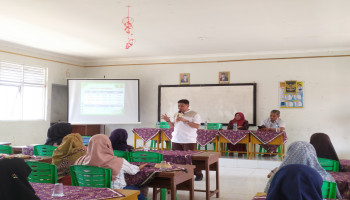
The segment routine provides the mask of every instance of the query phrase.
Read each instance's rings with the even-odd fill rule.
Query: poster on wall
[[[303,91],[304,93],[303,87],[304,83],[300,81],[286,81],[284,82],[280,82],[279,91],[279,98],[280,108],[303,108],[304,106],[304,100]]]

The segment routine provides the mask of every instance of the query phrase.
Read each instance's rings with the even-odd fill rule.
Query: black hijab
[[[54,145],[54,143],[57,143],[57,145],[60,145],[64,137],[69,134],[72,133],[72,127],[70,123],[59,123],[52,125],[48,130],[47,135],[47,139],[45,145]]]
[[[128,135],[126,130],[124,129],[116,129],[114,130],[113,130],[109,138],[111,141],[113,148],[113,150],[129,151],[133,151],[134,149],[132,146],[128,145],[127,144]]]
[[[322,158],[324,158],[339,161],[339,159],[336,152],[328,135],[324,133],[316,133],[312,135],[310,139],[310,142],[314,147],[316,151],[317,157]]]
[[[292,164],[281,168],[275,175],[272,180],[270,187],[267,194],[266,200],[318,200],[322,200],[322,193],[321,189],[323,182],[322,178],[317,171],[310,167],[306,165],[296,164]]]
[[[39,196],[36,196],[34,190],[29,183],[27,179],[31,172],[31,168],[27,165],[23,159],[18,158],[14,158],[10,159],[5,158],[0,160],[0,200],[15,200],[19,199],[32,200],[40,200]]]

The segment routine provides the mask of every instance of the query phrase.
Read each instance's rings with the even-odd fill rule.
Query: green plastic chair
[[[7,145],[0,145],[0,153],[7,154],[12,154],[12,147]]]
[[[323,168],[327,171],[339,172],[339,162],[334,160],[323,158],[318,158],[318,161]]]
[[[138,151],[134,151],[136,152],[130,152],[129,155],[130,162],[145,162],[156,163],[160,163],[163,159],[163,154],[154,152]]]
[[[86,146],[88,146],[90,138],[92,137],[90,136],[82,136],[83,144]]]
[[[207,129],[210,130],[218,130],[222,129],[222,126],[224,126],[220,123],[208,123],[207,125]]]
[[[220,123],[208,123],[207,125],[207,129],[210,130],[218,130],[222,129],[222,126],[224,126]],[[213,148],[215,152],[216,149],[216,145],[217,144],[213,143]],[[198,143],[197,150],[201,150],[201,145],[199,144]],[[207,145],[204,146],[205,150],[206,152],[207,150]]]
[[[111,169],[92,166],[84,165],[71,165],[70,168],[71,180],[72,186],[92,187],[103,188],[111,188]]]
[[[125,160],[129,161],[129,152],[125,151],[117,150],[113,150],[114,154],[114,156],[120,157],[125,159]]]
[[[57,183],[57,169],[56,165],[51,164],[47,163],[40,162],[34,161],[27,161],[25,162],[29,165],[32,170],[32,171],[29,176],[28,179],[29,182],[40,183],[49,183],[53,184]]]
[[[37,156],[43,156],[52,157],[52,155],[54,151],[57,147],[49,145],[38,145],[34,146],[34,155]]]
[[[322,198],[325,199],[336,199],[336,189],[337,185],[336,182],[323,181],[323,184],[321,189],[322,193]]]
[[[169,124],[166,122],[159,122],[159,128],[165,129],[169,129]],[[157,124],[155,125],[157,126]],[[158,127],[156,127],[156,128],[157,128]]]

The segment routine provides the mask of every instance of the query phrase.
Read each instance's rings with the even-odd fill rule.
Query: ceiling
[[[71,0],[0,0],[0,40],[9,43],[37,49],[82,59],[115,59],[145,57],[156,57],[248,53],[261,52],[323,50],[350,50],[350,0],[344,0],[263,0],[215,0]],[[131,5],[130,16],[134,18],[133,29],[136,42],[130,49],[126,50],[127,35],[121,22],[123,18],[127,16],[127,5]]]

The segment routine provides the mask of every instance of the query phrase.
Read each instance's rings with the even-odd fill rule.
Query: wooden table
[[[152,187],[153,189],[153,200],[157,200],[157,188],[163,188],[170,189],[171,193],[171,200],[176,200],[176,191],[179,190],[184,190],[189,191],[190,196],[190,200],[194,200],[194,170],[195,166],[191,165],[176,165],[178,166],[186,169],[188,171],[186,172],[182,171],[162,172],[158,173],[156,177],[149,183],[145,186]]]
[[[52,157],[40,156],[39,155],[40,159],[25,159],[25,161],[34,161],[47,163],[52,164]]]
[[[168,147],[168,143],[172,143],[171,142],[171,138],[170,140],[162,130],[161,133],[161,139],[160,137],[161,141],[160,144],[161,142],[161,150],[165,149],[164,148],[164,142],[166,142],[167,146],[166,145],[166,149],[169,149],[170,150],[170,146],[172,145],[169,144],[169,148]]]
[[[66,196],[67,194],[66,198],[64,197],[53,197],[53,199],[73,199],[72,195],[79,199],[91,199],[97,196],[98,199],[102,199],[107,198],[106,200],[137,200],[137,196],[140,194],[140,190],[129,190],[117,189],[115,190],[119,192],[124,195],[126,196],[122,197],[115,197],[109,198],[105,196],[101,198],[101,194],[99,197],[99,193],[102,189],[104,191],[109,189],[103,188],[90,188],[86,187],[70,186],[64,186],[64,192]],[[36,195],[42,199],[51,199],[51,195],[54,187],[54,184],[44,183],[30,183],[36,193]],[[80,194],[78,196],[74,195],[76,194]],[[93,193],[96,192],[98,193]]]
[[[12,148],[13,152],[11,153],[16,154],[22,154],[22,149],[28,147],[26,146],[12,146]]]
[[[124,195],[126,196],[124,197],[123,197],[108,199],[109,200],[137,200],[137,198],[140,193],[140,191],[138,190],[127,190],[117,189],[115,190],[123,194]]]
[[[221,144],[229,143],[231,142],[227,140],[224,136],[220,135],[219,136],[218,149],[220,153],[223,152],[223,153],[227,152],[231,152],[246,153],[247,155],[247,159],[251,158],[250,157],[250,150],[249,146],[251,145],[249,145],[250,139],[250,134],[247,134],[244,138],[237,143],[238,144],[246,144],[247,148],[247,151],[246,152],[242,151],[227,151],[224,149],[225,150],[220,149],[225,147],[220,147],[222,146]]]
[[[257,192],[253,199],[254,200],[265,200],[267,195],[267,194],[262,192],[258,192],[258,194]]]
[[[256,144],[260,145],[264,144],[258,140],[255,136],[251,134],[250,139],[250,158],[251,160],[254,154],[254,159],[256,154],[268,154],[272,155],[277,153],[266,153],[256,152]],[[283,142],[283,133],[276,138],[267,144],[270,145],[280,145],[281,147],[280,156],[280,160],[282,161],[284,157],[285,146]]]
[[[159,148],[160,146],[160,132],[152,138],[149,140],[153,140],[156,141],[157,145],[157,150],[161,149]],[[141,137],[139,137],[135,132],[134,135],[134,148],[137,149],[141,149],[139,148],[137,148],[136,145],[136,141],[139,139],[143,140]],[[143,142],[143,147],[141,147],[141,148],[145,147],[146,142],[144,141]]]
[[[196,165],[196,169],[203,170],[205,170],[205,174],[206,188],[205,190],[201,190],[197,189],[193,191],[201,192],[205,192],[206,194],[206,200],[209,200],[211,196],[215,195],[216,193],[216,197],[219,198],[219,191],[220,193],[219,184],[219,157],[220,153],[218,152],[203,152],[203,153],[192,155],[192,161],[193,165]],[[216,188],[214,191],[210,191],[210,176],[209,172],[211,171],[215,171],[216,173]]]

